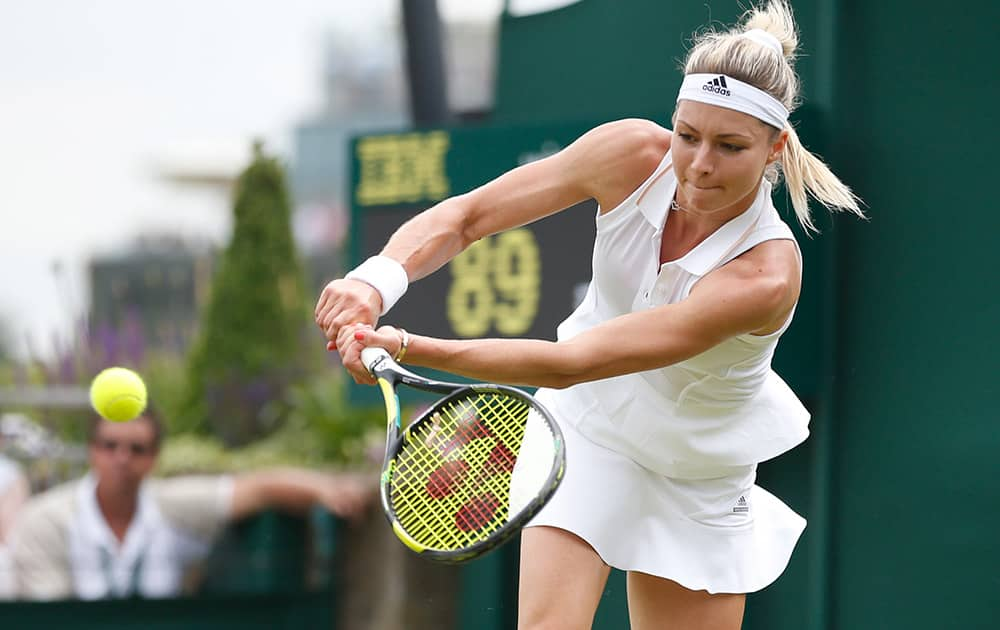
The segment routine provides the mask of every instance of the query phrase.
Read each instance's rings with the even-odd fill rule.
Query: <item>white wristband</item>
[[[382,309],[380,315],[384,315],[403,295],[406,291],[408,286],[408,276],[403,266],[398,262],[388,257],[379,255],[371,257],[346,275],[345,278],[362,281],[376,289],[382,297]]]

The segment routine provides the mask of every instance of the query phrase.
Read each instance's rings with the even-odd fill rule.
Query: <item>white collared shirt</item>
[[[622,453],[655,472],[672,477],[697,478],[723,474],[726,468],[748,465],[769,459],[801,442],[807,435],[808,413],[788,387],[769,367],[779,338],[792,317],[773,335],[738,335],[691,359],[663,368],[584,383],[562,390],[540,390],[540,399],[556,407],[571,424],[592,441]],[[557,328],[558,339],[568,339],[603,322],[625,314],[683,301],[698,280],[763,241],[795,238],[770,201],[771,185],[764,180],[751,207],[729,221],[680,259],[659,264],[663,229],[677,186],[669,151],[653,174],[617,207],[598,216],[593,258],[593,277],[581,305]]]
[[[19,596],[29,599],[62,599],[72,597],[87,599],[136,596],[151,597],[169,597],[179,595],[187,569],[206,554],[214,537],[228,521],[231,511],[233,484],[231,477],[183,477],[145,482],[140,490],[136,512],[121,543],[113,534],[98,506],[96,496],[97,480],[90,474],[83,478],[52,489],[34,498],[25,507],[15,529],[14,557]]]
[[[180,592],[185,567],[192,561],[205,555],[209,547],[208,542],[179,531],[166,521],[145,484],[140,490],[135,514],[121,543],[114,535],[100,511],[96,495],[97,479],[88,474],[78,485],[76,495],[76,525],[69,530],[69,548],[75,592],[82,599],[96,599],[142,595],[146,597],[166,597]]]

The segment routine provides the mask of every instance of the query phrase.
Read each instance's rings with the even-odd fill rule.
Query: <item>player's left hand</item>
[[[396,356],[400,351],[402,340],[399,330],[391,326],[383,326],[376,330],[366,324],[358,324],[341,328],[336,341],[336,346],[341,356],[342,363],[358,384],[374,384],[375,380],[361,361],[360,354],[365,347],[382,347],[392,356]]]

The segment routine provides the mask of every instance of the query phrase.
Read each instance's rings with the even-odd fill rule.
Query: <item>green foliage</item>
[[[38,409],[28,406],[12,406],[0,409],[0,411],[25,414],[59,440],[71,444],[85,442],[88,424],[93,413],[88,404],[77,408],[59,408],[45,407]],[[0,363],[0,387],[9,388],[40,388],[67,384],[55,368],[40,361]],[[63,371],[68,373],[71,379],[76,379],[80,368],[77,361],[65,361]],[[73,380],[68,384],[76,384],[77,380]]]
[[[290,393],[289,400],[292,411],[289,422],[295,426],[309,427],[318,441],[320,450],[325,459],[352,464],[361,463],[371,455],[371,446],[384,442],[385,428],[385,412],[380,406],[362,407],[352,407],[347,400],[347,390],[341,380],[326,374],[293,388]]]
[[[6,364],[10,360],[13,355],[11,337],[8,324],[5,319],[0,318],[0,365]]]
[[[182,434],[184,427],[178,422],[186,391],[187,360],[177,354],[164,352],[152,352],[147,354],[139,371],[146,384],[150,402],[158,408],[165,423],[166,435]]]
[[[311,323],[311,296],[306,295],[302,271],[290,229],[290,209],[283,169],[277,161],[263,155],[258,147],[254,161],[240,177],[235,190],[233,237],[218,262],[197,338],[187,357],[147,347],[141,327],[126,325],[89,330],[83,325],[53,359],[0,363],[0,384],[12,386],[43,385],[86,386],[99,370],[114,364],[132,368],[144,377],[151,400],[160,410],[166,422],[166,439],[160,462],[160,473],[241,471],[265,466],[362,467],[381,461],[385,417],[381,407],[355,408],[347,400],[344,371],[322,362],[324,342]],[[77,409],[20,409],[69,444],[82,444],[93,411],[84,405]]]
[[[182,434],[168,438],[160,458],[159,469],[160,474],[210,473],[250,470],[268,466],[302,465],[317,467],[331,466],[361,468],[381,462],[381,446],[384,442],[384,413],[380,407],[352,408],[346,403],[344,384],[328,375],[290,388],[288,406],[291,411],[282,427],[267,437],[242,447],[227,449],[217,438],[192,434]]]
[[[228,445],[242,445],[277,428],[287,415],[287,393],[291,385],[306,373],[315,354],[308,346],[321,347],[317,339],[307,344],[308,315],[302,270],[290,229],[290,206],[283,167],[273,158],[265,156],[257,144],[253,162],[241,175],[236,186],[233,234],[219,265],[197,340],[190,355],[189,372],[183,401],[178,410],[178,427],[210,432]]]
[[[48,386],[66,386],[87,388],[92,378],[109,363],[102,361],[92,366],[82,356],[94,354],[93,350],[77,344],[71,352],[50,363],[39,361],[0,363],[0,387],[21,387],[42,388]],[[142,376],[147,388],[150,402],[159,408],[166,420],[168,435],[179,431],[173,420],[180,405],[184,382],[185,364],[183,358],[173,353],[162,351],[145,352],[141,361],[119,361],[115,363],[133,369]],[[25,414],[66,444],[81,444],[86,441],[89,424],[95,413],[85,400],[80,406],[71,408],[42,406],[38,407],[27,406],[15,407],[2,410]]]

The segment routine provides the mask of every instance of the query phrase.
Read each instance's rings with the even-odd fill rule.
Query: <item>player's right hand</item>
[[[369,326],[362,324],[343,327],[336,343],[337,349],[340,353],[343,365],[358,384],[374,385],[376,381],[368,371],[361,359],[361,351],[367,347],[379,347],[384,349],[392,356],[397,356],[401,348],[402,337],[399,329],[392,326],[383,326],[376,330]]]
[[[315,321],[328,339],[328,350],[335,350],[337,337],[342,327],[354,324],[367,324],[374,327],[381,312],[382,298],[378,291],[370,285],[358,280],[338,279],[329,283],[322,291],[315,310]]]

